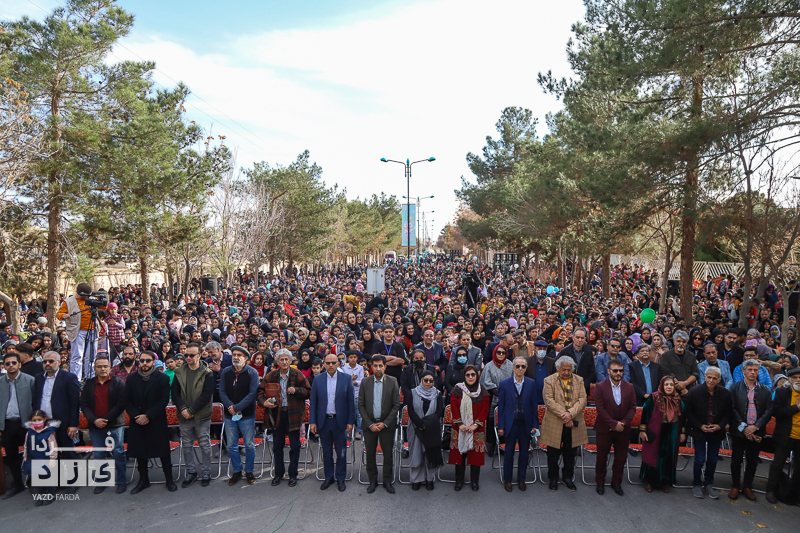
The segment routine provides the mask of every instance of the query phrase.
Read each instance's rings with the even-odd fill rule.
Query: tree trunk
[[[18,302],[16,301],[10,296],[1,291],[0,292],[0,299],[4,304],[11,326],[12,334],[17,335],[21,332],[21,315]]]
[[[576,289],[580,289],[582,286],[583,273],[583,269],[582,258],[576,254],[573,264],[573,275],[572,284]]]
[[[146,254],[140,253],[139,257],[140,267],[140,272],[142,292],[142,298],[144,306],[148,306],[151,304],[150,299],[149,274],[149,271]]]
[[[693,267],[696,238],[696,221],[698,188],[699,158],[697,152],[691,152],[687,159],[687,167],[684,186],[684,201],[681,215],[682,221],[681,268],[681,286],[680,290],[681,298],[681,316],[689,323],[692,318],[693,290]],[[692,79],[693,87],[691,113],[693,120],[697,121],[702,118],[703,88],[701,78],[696,77]]]
[[[602,264],[601,287],[603,297],[608,298],[610,294],[610,281],[611,259],[610,254],[604,254],[602,258]]]
[[[60,185],[56,171],[52,171],[49,176],[50,196],[48,220],[47,255],[47,324],[51,331],[55,331],[55,314],[57,310],[58,286],[58,275],[60,271],[61,244],[60,240],[61,236],[60,226],[62,211]]]
[[[674,260],[671,247],[667,245],[666,249],[665,268],[662,277],[662,285],[661,296],[659,299],[659,313],[664,313],[666,310],[666,305],[668,300],[668,296],[667,294],[669,286],[669,273],[672,267]]]
[[[744,267],[745,280],[743,301],[738,311],[739,315],[738,320],[738,327],[742,329],[747,329],[748,323],[749,312],[751,305],[751,298],[753,278],[752,277],[752,268],[749,259],[745,258]]]
[[[790,314],[789,301],[789,297],[793,291],[797,290],[798,282],[795,281],[792,287],[787,288],[784,283],[776,283],[776,288],[779,292],[783,300],[783,321],[781,327],[781,348],[785,348],[788,344],[789,318]]]

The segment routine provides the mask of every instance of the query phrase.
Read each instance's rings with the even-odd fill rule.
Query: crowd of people
[[[478,491],[482,465],[502,453],[500,476],[506,491],[527,490],[530,454],[545,449],[549,490],[574,490],[576,455],[594,438],[596,492],[604,496],[611,454],[610,489],[620,497],[628,450],[642,457],[638,475],[646,491],[668,491],[675,484],[678,455],[694,455],[693,496],[716,499],[715,471],[720,455],[731,457],[731,499],[755,499],[754,480],[760,457],[771,457],[766,501],[799,504],[800,474],[790,475],[800,453],[800,370],[795,352],[795,317],[790,317],[787,342],[781,343],[783,305],[772,285],[750,309],[742,309],[743,282],[730,276],[697,284],[691,317],[679,316],[680,302],[658,287],[658,272],[622,265],[612,268],[610,294],[603,294],[596,271],[589,292],[470,262],[435,256],[417,264],[387,264],[384,290],[367,293],[363,266],[286,271],[275,275],[238,272],[213,295],[194,280],[186,295],[166,287],[132,285],[108,288],[108,303],[91,312],[92,287],[82,282],[57,310],[44,309],[35,298],[22,303],[24,331],[12,332],[8,322],[0,322],[3,368],[0,378],[0,434],[11,479],[2,500],[24,491],[33,461],[75,457],[73,447],[89,438],[97,459],[114,458],[116,493],[127,492],[127,460],[135,459],[139,477],[131,495],[148,489],[151,459],[159,458],[168,491],[177,491],[171,454],[179,446],[185,471],[181,487],[211,484],[214,440],[223,439],[231,465],[227,484],[255,483],[255,443],[262,429],[273,450],[272,486],[298,484],[300,451],[308,440],[318,442],[324,465],[321,489],[346,490],[348,445],[363,440],[369,494],[379,487],[379,455],[384,489],[393,494],[396,471],[405,471],[412,490],[434,490],[437,470],[447,462],[455,467],[455,491],[468,484]],[[215,404],[222,405],[224,424],[212,422]],[[167,406],[174,406],[178,424],[169,424]],[[748,315],[748,329],[736,327],[740,314]],[[32,486],[33,493],[51,489]]]

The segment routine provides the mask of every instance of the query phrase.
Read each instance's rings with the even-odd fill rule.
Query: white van
[[[384,263],[389,263],[398,261],[397,260],[397,253],[394,251],[387,251],[385,254],[384,259]]]

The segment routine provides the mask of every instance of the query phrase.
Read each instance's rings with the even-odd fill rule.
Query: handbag
[[[264,407],[273,428],[277,428],[280,421],[280,415],[281,411],[280,407],[281,401],[281,387],[279,383],[267,383],[263,385],[265,400]],[[267,407],[267,402],[272,398],[276,399],[276,407],[272,408]],[[273,416],[276,411],[277,415]]]

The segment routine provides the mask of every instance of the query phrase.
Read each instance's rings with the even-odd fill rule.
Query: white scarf
[[[474,421],[473,416],[473,412],[472,399],[478,397],[481,392],[480,384],[474,393],[469,391],[464,383],[459,383],[455,385],[463,391],[460,407],[461,423],[468,427],[472,425]],[[473,449],[473,433],[466,431],[458,431],[458,449],[461,454],[465,453]]]

